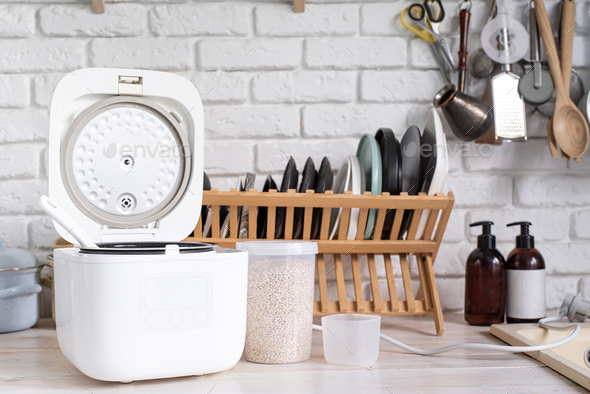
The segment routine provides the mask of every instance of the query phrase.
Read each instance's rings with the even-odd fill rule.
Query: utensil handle
[[[56,221],[61,226],[74,236],[74,237],[82,246],[89,247],[97,247],[96,245],[82,229],[79,230],[75,229],[77,224],[71,216],[52,201],[46,196],[41,196],[39,203],[40,207]]]
[[[555,46],[555,42],[546,10],[543,0],[534,0],[536,19],[547,56],[553,81],[558,94],[566,98],[567,94],[564,87],[560,62]]]
[[[466,70],[467,68],[467,59],[468,53],[467,49],[468,41],[468,33],[470,18],[471,15],[469,10],[464,9],[459,12],[460,32],[460,48],[458,53],[459,57],[458,69],[459,73],[458,89],[460,92],[464,92]]]
[[[533,86],[537,89],[541,88],[542,84],[542,78],[540,58],[540,50],[539,33],[537,25],[534,7],[534,1],[531,0],[530,4],[529,15],[530,45],[530,59],[533,65]]]
[[[41,285],[37,284],[30,285],[15,286],[11,288],[7,289],[0,289],[0,299],[7,299],[25,295],[28,295],[40,293],[42,289]]]
[[[535,12],[534,1],[531,1],[530,8],[529,24],[530,36],[530,58],[531,62],[535,63],[540,61],[540,53],[539,32],[536,19]]]
[[[575,23],[575,0],[564,0],[562,6],[561,35],[561,40],[560,44],[561,50],[561,60],[562,78],[565,90],[569,96],[571,77],[572,58],[573,50],[574,29]]]

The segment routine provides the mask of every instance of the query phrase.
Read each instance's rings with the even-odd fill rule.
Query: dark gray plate
[[[286,192],[291,189],[296,189],[299,175],[294,159],[290,157],[284,173],[281,185],[280,192]],[[278,207],[276,210],[275,239],[284,239],[285,230],[286,208],[284,207]]]
[[[400,143],[396,138],[392,130],[387,128],[380,128],[376,133],[375,138],[380,145],[382,164],[382,191],[391,193],[389,195],[399,195],[402,187],[402,173],[401,152]],[[389,239],[389,234],[394,220],[395,210],[389,209],[386,214],[383,227],[382,239]]]
[[[267,235],[267,231],[268,207],[261,207],[258,209],[257,226],[257,238],[262,239],[266,239]],[[263,188],[263,192],[267,192],[270,190],[277,190],[277,186],[271,175],[268,175]]]
[[[422,168],[422,163],[421,146],[422,140],[420,131],[418,127],[413,125],[407,130],[402,139],[401,144],[402,168],[402,192],[406,192],[410,195],[417,195],[421,186]],[[402,239],[404,234],[408,231],[412,216],[412,211],[405,211],[398,239]]]
[[[308,190],[315,190],[316,181],[317,177],[317,172],[312,158],[308,156],[302,175],[302,177],[298,192],[300,193],[304,193]],[[304,208],[295,208],[294,213],[293,235],[293,239],[302,239],[303,232],[304,212]]]
[[[324,193],[329,190],[332,190],[333,184],[334,174],[333,174],[330,162],[326,156],[322,160],[320,168],[318,172],[318,177],[315,189],[315,193]],[[322,217],[323,213],[323,208],[314,208],[312,218],[311,239],[319,239],[321,230]]]

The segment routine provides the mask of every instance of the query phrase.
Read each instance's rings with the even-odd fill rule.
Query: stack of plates
[[[402,191],[414,196],[421,192],[432,195],[442,191],[448,172],[448,156],[442,123],[437,112],[431,108],[423,131],[416,126],[409,127],[399,142],[391,129],[383,128],[379,129],[374,137],[369,134],[363,135],[359,143],[356,155],[347,157],[336,177],[333,193],[341,193],[352,190],[352,194],[364,194],[365,190],[376,196],[388,191],[389,195],[399,195]],[[354,207],[351,211],[347,235],[348,240],[355,240],[360,210]],[[371,239],[375,229],[377,210],[371,209],[368,214],[363,239]],[[338,234],[341,217],[341,209],[332,209],[330,229],[330,240]],[[389,239],[395,213],[393,208],[386,213],[381,239]],[[401,240],[409,228],[412,217],[412,211],[405,211],[399,235]],[[421,218],[415,239],[420,239],[423,235],[429,211],[425,211]]]
[[[363,135],[359,143],[356,154],[346,157],[335,178],[329,160],[324,156],[318,172],[311,157],[307,159],[300,179],[295,160],[291,157],[288,161],[278,193],[295,188],[300,194],[312,189],[316,193],[324,193],[329,190],[338,193],[350,192],[354,195],[361,195],[368,191],[374,195],[381,195],[384,191],[394,196],[404,192],[414,196],[421,192],[431,195],[442,192],[448,172],[448,156],[445,136],[441,120],[435,109],[430,109],[424,129],[420,130],[417,126],[408,127],[400,142],[392,130],[387,128],[380,128],[374,136],[369,134]],[[356,240],[360,212],[360,208],[352,208],[350,214],[349,222],[346,228],[346,240]],[[277,207],[274,234],[274,239],[284,239],[285,235],[286,207]],[[261,206],[258,210],[256,238],[261,239],[267,238],[267,228],[268,208]],[[333,208],[330,215],[329,239],[334,239],[339,235],[342,212],[342,208]],[[304,208],[295,208],[293,222],[293,239],[301,239],[303,234]],[[319,239],[323,212],[322,208],[314,208],[312,218],[311,239]],[[369,209],[363,239],[373,239],[377,215],[377,209]],[[390,233],[396,212],[393,207],[386,212],[381,239],[390,239]],[[248,238],[248,213],[239,208],[238,217],[239,238]],[[398,238],[402,240],[409,228],[412,218],[413,211],[405,211]],[[222,220],[221,237],[229,237],[229,218],[226,207],[222,207]],[[420,239],[423,235],[429,214],[427,209],[421,217],[415,239]],[[210,209],[203,207],[204,223],[203,236],[210,234]],[[237,187],[239,191],[254,187],[254,174],[247,174],[245,186],[239,179]],[[277,186],[270,174],[266,179],[263,191],[276,190]],[[211,187],[206,176],[204,190]]]

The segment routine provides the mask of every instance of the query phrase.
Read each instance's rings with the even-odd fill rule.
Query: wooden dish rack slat
[[[276,220],[276,208],[286,208],[285,221],[285,239],[292,239],[295,208],[303,208],[304,220],[302,240],[311,240],[313,208],[321,208],[323,213],[320,230],[320,239],[315,240],[318,244],[317,269],[320,300],[314,302],[314,315],[319,316],[341,313],[356,313],[390,315],[433,315],[437,335],[443,335],[444,323],[433,267],[454,203],[454,195],[450,191],[446,197],[442,192],[430,197],[421,192],[418,196],[408,196],[406,192],[399,196],[390,196],[387,192],[380,195],[353,195],[349,192],[342,194],[314,194],[312,190],[302,194],[290,189],[287,193],[279,193],[275,190],[260,193],[254,189],[241,193],[235,189],[225,192],[214,189],[203,192],[203,205],[210,207],[212,213],[211,237],[203,237],[201,219],[195,229],[194,236],[186,239],[191,241],[212,242],[224,247],[235,248],[236,242],[257,240],[257,216],[259,207],[268,207],[267,222],[267,239],[273,239]],[[334,256],[334,267],[338,300],[329,300],[325,257],[328,253]],[[350,255],[355,301],[348,300],[346,294],[343,261],[343,255]],[[370,290],[373,300],[366,300],[363,294],[359,255],[366,255],[370,280]],[[389,301],[383,300],[379,287],[375,255],[383,255],[387,289]],[[248,228],[249,239],[238,239],[238,207],[249,207]],[[329,219],[333,208],[342,208],[342,214],[337,239],[329,239]],[[229,238],[220,238],[219,206],[229,206]],[[391,255],[398,255],[399,259],[405,300],[399,300]],[[411,253],[416,256],[420,287],[414,294],[408,257]],[[352,209],[360,209],[357,231],[354,240],[346,240]],[[377,210],[373,239],[365,240],[366,223],[370,208]],[[414,211],[405,240],[398,240],[405,211]],[[395,212],[389,239],[381,240],[386,216],[394,208]],[[428,215],[422,239],[415,239],[422,215]]]

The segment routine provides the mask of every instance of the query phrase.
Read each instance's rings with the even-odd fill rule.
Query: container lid
[[[314,255],[318,253],[318,247],[316,242],[310,241],[247,241],[245,242],[238,242],[236,245],[236,249],[246,251],[254,255],[268,256],[297,255]]]
[[[20,249],[16,249],[6,248],[5,242],[0,237],[0,270],[8,270],[24,268],[30,268],[34,267],[38,265],[38,260],[36,256],[31,252],[26,250]]]

